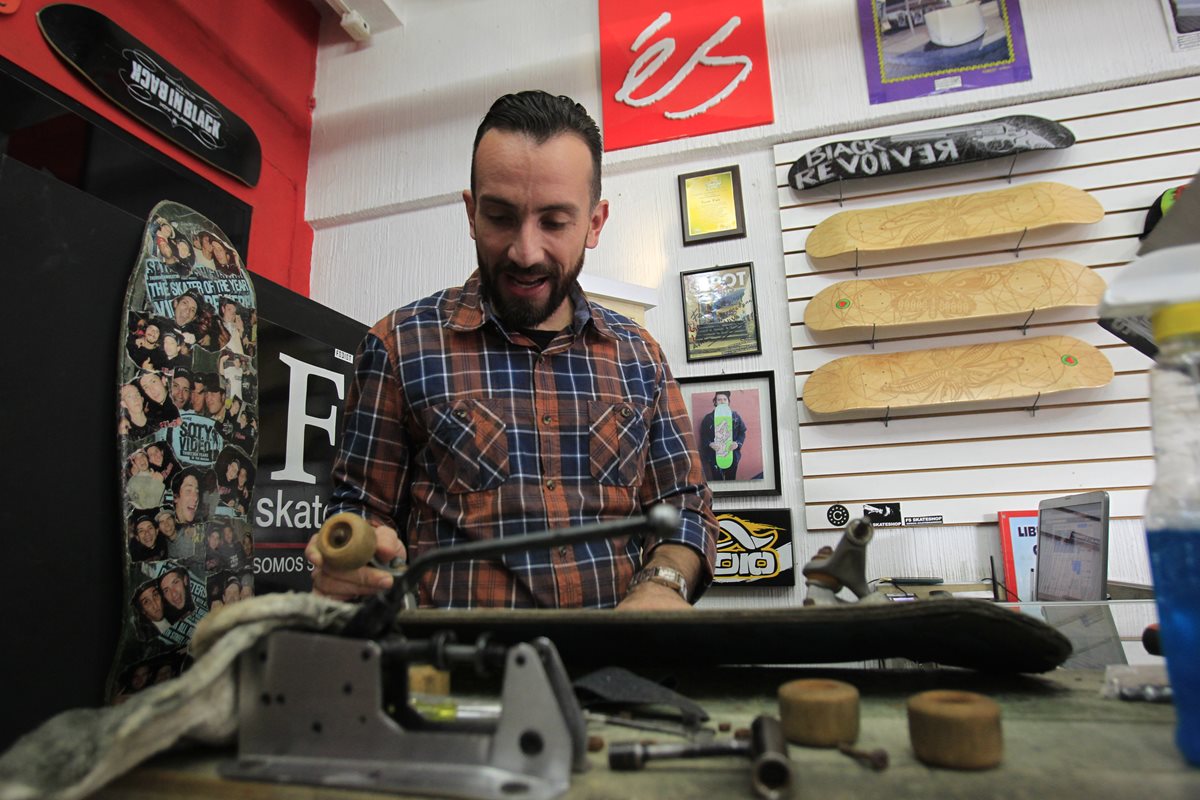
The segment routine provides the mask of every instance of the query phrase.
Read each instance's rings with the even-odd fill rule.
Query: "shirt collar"
[[[468,279],[456,296],[452,293],[447,300],[447,320],[444,327],[461,332],[478,330],[489,321],[507,336],[511,333],[506,326],[495,314],[490,304],[483,295],[478,268]],[[598,306],[589,301],[576,280],[570,288],[570,295],[574,306],[573,335],[578,336],[586,330],[589,322],[597,333],[611,339],[617,338]]]

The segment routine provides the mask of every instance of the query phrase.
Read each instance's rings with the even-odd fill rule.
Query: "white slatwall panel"
[[[1147,207],[1164,190],[1189,180],[1200,166],[1200,77],[1061,99],[778,145],[775,155],[804,480],[805,516],[809,531],[830,530],[825,514],[832,504],[845,504],[856,514],[865,502],[901,501],[903,516],[942,516],[946,525],[994,523],[998,509],[1034,508],[1042,498],[1097,489],[1110,491],[1114,518],[1139,519],[1153,471],[1148,402],[1148,359],[1099,327],[1094,308],[1056,309],[1006,317],[889,328],[873,335],[869,327],[816,333],[803,326],[804,305],[820,290],[843,279],[884,277],[1048,257],[1075,259],[1110,281],[1134,258]],[[1024,324],[1028,335],[1068,334],[1097,345],[1113,364],[1116,376],[1107,388],[1059,393],[1041,399],[1032,413],[1029,401],[1001,401],[891,413],[886,423],[878,413],[823,416],[810,414],[800,401],[807,377],[822,364],[847,355],[896,352],[1020,338]],[[805,252],[805,240],[816,224],[836,212],[987,190],[1041,180],[1057,181],[1087,190],[1105,207],[1105,219],[1094,225],[1054,226],[1019,237],[1008,236],[874,253],[812,261]],[[1072,148],[922,172],[853,181],[797,192],[786,184],[790,164],[810,149],[833,141],[974,122],[1017,113],[1038,115],[1064,122],[1078,139]]]

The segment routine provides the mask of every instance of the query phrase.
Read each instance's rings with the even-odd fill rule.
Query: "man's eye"
[[[564,221],[554,220],[545,220],[542,224],[547,230],[561,230],[567,227],[568,223]]]
[[[501,214],[486,214],[485,218],[494,225],[501,226],[509,224],[512,220],[509,216]]]

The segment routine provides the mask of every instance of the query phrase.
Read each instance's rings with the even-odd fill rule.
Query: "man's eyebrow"
[[[574,214],[579,211],[579,207],[573,203],[566,202],[543,205],[537,208],[537,213],[560,212]],[[505,209],[511,210],[516,208],[515,204],[501,197],[495,195],[485,194],[480,196],[478,203],[499,206]]]

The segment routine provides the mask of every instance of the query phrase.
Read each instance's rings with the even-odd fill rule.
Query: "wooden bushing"
[[[855,687],[847,683],[829,679],[798,679],[779,686],[778,695],[782,732],[787,740],[800,745],[816,747],[835,747],[841,743],[852,743],[857,740],[859,731],[859,693]]]
[[[916,757],[927,765],[967,770],[986,769],[1000,765],[1003,753],[1003,744],[999,705],[982,694],[953,690],[933,690],[914,695],[908,702],[908,717],[910,738]]]
[[[327,519],[318,533],[317,546],[325,566],[335,570],[352,570],[366,565],[374,556],[376,545],[374,529],[368,521],[359,515],[349,512],[341,512]]]
[[[429,695],[450,696],[450,675],[448,671],[440,670],[430,665],[411,665],[408,670],[409,691]]]

